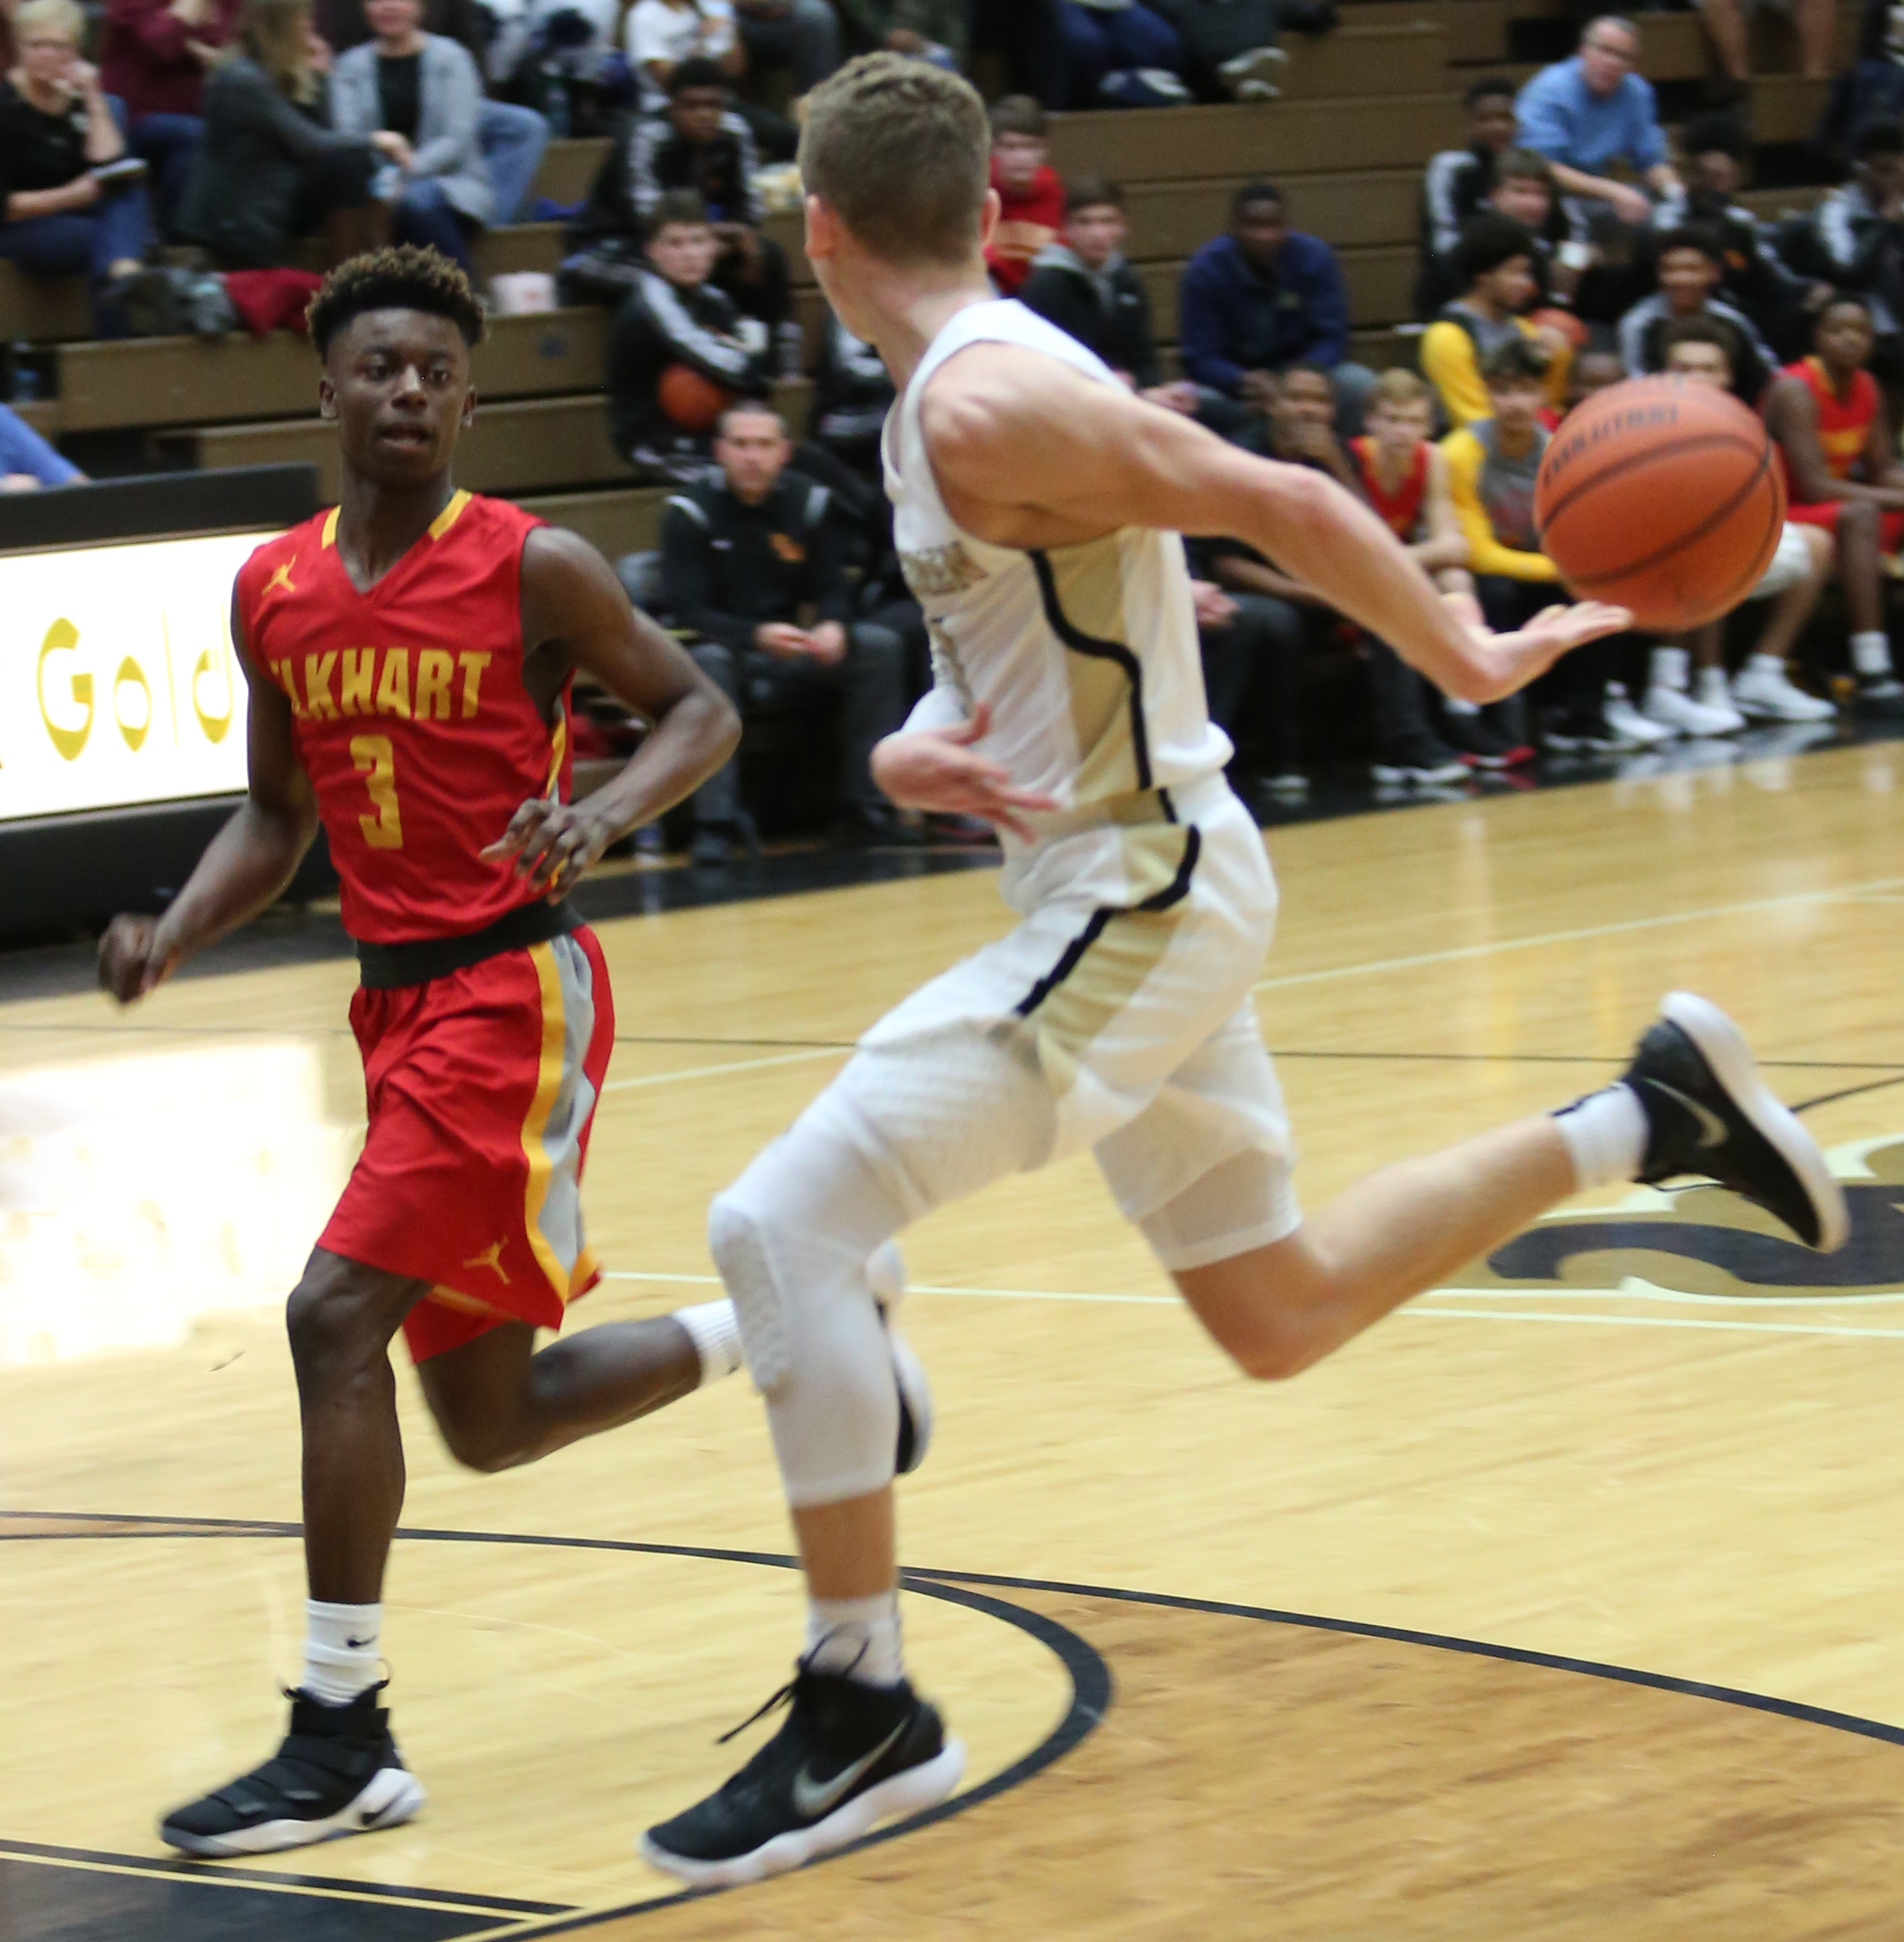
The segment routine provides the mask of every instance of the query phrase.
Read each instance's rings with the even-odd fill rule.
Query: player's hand
[[[791,623],[768,623],[756,627],[753,643],[757,650],[781,658],[798,659],[805,658],[811,651],[810,638],[805,631]]]
[[[98,973],[100,986],[123,1005],[135,1002],[167,979],[174,971],[183,953],[175,942],[162,934],[161,920],[151,915],[120,914],[112,920],[100,938],[98,953]]]
[[[502,836],[479,852],[483,860],[513,863],[513,871],[553,901],[567,894],[608,847],[616,833],[584,804],[565,804],[546,796],[526,800],[515,813]]]
[[[1524,686],[1568,652],[1593,640],[1631,629],[1634,619],[1630,610],[1604,603],[1587,601],[1569,606],[1556,605],[1542,611],[1525,627],[1511,633],[1492,635],[1477,630],[1474,636],[1494,665],[1499,689],[1491,698],[1500,698]]]
[[[1013,788],[1005,767],[975,753],[972,747],[989,729],[989,709],[982,702],[966,721],[951,728],[914,730],[889,737],[875,748],[871,763],[874,780],[895,804],[933,813],[976,817],[1027,841],[1033,833],[1022,818],[1028,813],[1055,812],[1059,804],[1044,792]]]

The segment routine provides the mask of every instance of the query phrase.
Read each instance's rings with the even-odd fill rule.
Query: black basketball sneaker
[[[327,1704],[301,1691],[287,1692],[292,1702],[290,1730],[273,1758],[226,1787],[169,1814],[160,1825],[161,1838],[190,1856],[222,1857],[277,1851],[401,1824],[414,1817],[426,1799],[423,1787],[404,1765],[389,1729],[387,1711],[376,1703],[381,1684],[344,1707]]]
[[[1623,1079],[1640,1100],[1650,1128],[1639,1181],[1646,1185],[1687,1175],[1708,1177],[1771,1212],[1808,1244],[1828,1252],[1842,1245],[1850,1232],[1845,1197],[1812,1136],[1761,1082],[1748,1043],[1737,1025],[1713,1004],[1692,993],[1676,992],[1662,1000],[1660,1017],[1644,1034]]]
[[[888,1240],[875,1251],[867,1262],[867,1272],[888,1341],[900,1407],[895,1468],[899,1475],[911,1473],[922,1465],[930,1444],[934,1420],[934,1402],[923,1367],[897,1324],[896,1315],[905,1291],[904,1263],[895,1244]]]
[[[756,1720],[789,1700],[790,1711],[781,1728],[723,1787],[679,1816],[649,1829],[637,1844],[639,1853],[654,1865],[698,1887],[738,1885],[789,1870],[852,1843],[881,1821],[931,1806],[949,1795],[964,1772],[963,1744],[945,1737],[940,1716],[905,1682],[887,1688],[811,1669],[803,1662],[793,1680],[753,1716]]]

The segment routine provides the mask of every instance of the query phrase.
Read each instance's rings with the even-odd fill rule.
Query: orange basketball
[[[709,430],[737,395],[720,387],[690,367],[676,362],[665,368],[657,386],[657,397],[663,411],[671,423],[684,432],[698,433]]]
[[[1567,417],[1550,441],[1539,472],[1534,507],[1543,548],[1578,595],[1631,607],[1638,627],[1656,632],[1676,632],[1725,615],[1749,592],[1773,557],[1787,505],[1784,478],[1764,425],[1752,411],[1717,387],[1658,375],[1620,383],[1593,395]]]

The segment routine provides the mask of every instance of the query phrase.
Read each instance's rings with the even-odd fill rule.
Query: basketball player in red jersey
[[[485,1471],[522,1462],[660,1407],[738,1366],[738,1334],[726,1303],[588,1330],[535,1353],[535,1329],[554,1327],[598,1273],[584,1243],[577,1184],[614,1029],[603,955],[564,897],[612,840],[686,796],[729,757],[738,732],[730,705],[671,640],[636,611],[592,548],[509,505],[454,489],[450,465],[475,405],[470,362],[484,318],[463,273],[433,251],[404,249],[352,259],[329,277],[310,310],[321,413],[340,428],[342,504],[258,549],[238,576],[231,631],[249,679],[249,794],[163,917],[119,917],[101,941],[101,982],[130,1003],[281,893],[322,822],[363,969],[351,1016],[364,1062],[370,1123],[364,1152],[287,1308],[301,1406],[309,1611],[305,1664],[279,1753],[254,1771],[167,1818],[163,1838],[197,1856],[262,1853],[407,1820],[423,1800],[378,1704],[382,1577],[405,1485],[388,1344],[400,1327],[450,1451]],[[623,773],[582,804],[568,803],[568,687],[579,666],[655,724]]]
[[[1786,470],[1791,522],[1823,527],[1836,537],[1839,574],[1851,620],[1851,651],[1861,713],[1886,717],[1904,715],[1904,686],[1896,678],[1884,619],[1882,557],[1904,543],[1904,473],[1893,454],[1878,386],[1867,368],[1875,340],[1870,313],[1860,299],[1846,295],[1832,300],[1817,317],[1812,356],[1788,366],[1768,389],[1764,408],[1767,425],[1780,450]]]

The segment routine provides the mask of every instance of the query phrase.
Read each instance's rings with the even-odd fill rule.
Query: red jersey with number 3
[[[484,860],[478,852],[502,835],[520,804],[534,796],[568,796],[568,685],[563,686],[553,725],[544,719],[524,686],[521,615],[521,560],[528,533],[541,521],[509,503],[458,491],[427,531],[368,592],[354,586],[336,547],[335,509],[259,547],[238,574],[238,606],[254,674],[275,682],[290,699],[297,755],[313,784],[341,887],[342,921],[353,938],[384,944],[462,934],[482,930],[538,894],[506,865]]]

